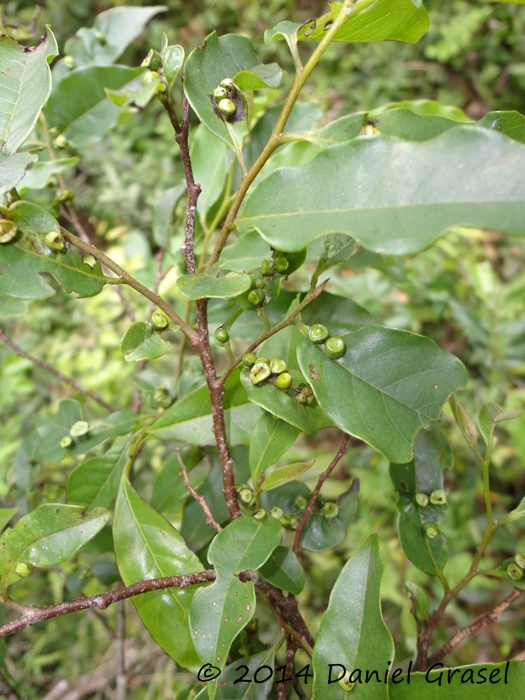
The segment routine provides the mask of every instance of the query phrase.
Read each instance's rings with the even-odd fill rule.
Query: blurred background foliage
[[[472,416],[483,402],[496,401],[510,410],[524,407],[525,399],[525,243],[488,232],[457,229],[415,258],[395,259],[362,252],[341,269],[330,271],[332,293],[351,297],[384,324],[426,334],[466,363],[470,380],[461,400]],[[470,118],[478,119],[489,110],[512,109],[525,113],[525,6],[461,0],[425,0],[432,28],[418,45],[387,43],[331,47],[314,73],[301,100],[318,103],[320,123],[352,111],[371,109],[396,100],[430,99],[463,109]],[[83,150],[80,164],[64,176],[83,226],[96,243],[149,287],[154,285],[157,267],[151,220],[160,193],[182,181],[182,170],[168,121],[156,103],[136,114],[127,113],[105,139]],[[136,387],[166,386],[175,394],[174,351],[142,369],[124,362],[118,347],[131,315],[146,320],[149,311],[141,299],[125,290],[127,314],[115,289],[107,287],[99,296],[80,302],[60,291],[49,299],[24,304],[0,305],[0,325],[23,349],[98,393],[119,409],[132,407]],[[314,631],[342,564],[371,531],[380,532],[386,569],[383,586],[384,614],[397,642],[397,662],[406,661],[415,649],[415,628],[402,587],[407,578],[430,587],[434,584],[407,561],[396,538],[396,494],[390,486],[387,462],[370,449],[354,444],[343,462],[344,468],[323,486],[327,499],[339,495],[356,475],[361,481],[360,510],[346,540],[331,553],[304,557],[307,585],[300,598]],[[61,681],[78,690],[76,697],[102,698],[115,677],[113,648],[116,609],[100,614],[91,611],[49,621],[20,634],[0,647],[0,696],[62,699],[56,688]],[[62,397],[78,398],[91,421],[105,415],[101,407],[60,383],[54,376],[0,343],[0,497],[5,507],[18,506],[21,514],[44,502],[64,500],[67,475],[78,462],[36,463],[30,459],[30,436],[38,412],[54,413]],[[189,52],[211,31],[242,33],[252,38],[261,61],[278,61],[288,72],[288,85],[294,68],[283,41],[265,46],[262,32],[283,19],[302,21],[323,13],[327,6],[321,1],[167,0],[167,11],[155,17],[141,37],[126,52],[120,62],[137,66],[152,46],[158,48],[162,32]],[[455,468],[445,475],[449,499],[449,518],[443,527],[452,551],[445,573],[453,585],[466,572],[483,524],[481,474],[446,409],[441,423],[455,451]],[[1,30],[30,45],[50,23],[61,47],[81,26],[91,26],[97,13],[119,5],[152,5],[156,3],[56,0],[40,3],[14,0],[0,3]],[[99,591],[115,581],[110,541],[84,551],[59,569],[35,575],[17,587],[18,598],[34,604],[45,604]],[[192,698],[197,690],[153,644],[135,616],[127,604],[131,677],[129,699]],[[517,505],[525,491],[525,417],[502,426],[492,465],[495,517]],[[525,656],[524,614],[513,614],[483,631],[483,642],[468,640],[447,660],[452,664]],[[488,609],[500,592],[501,583],[475,580],[450,607],[449,627],[436,642],[445,642],[457,628]],[[314,438],[300,439],[287,456],[287,462],[316,458],[316,464],[305,480],[311,487],[335,451],[337,435],[327,429]],[[136,462],[135,487],[149,500],[156,475],[174,446],[151,441]],[[524,528],[517,523],[498,533],[489,549],[495,568],[504,557],[525,549]],[[171,260],[175,265],[159,288],[183,315],[185,306],[173,290],[180,258],[175,251]],[[178,203],[171,231],[174,252],[180,243],[184,202]],[[53,186],[30,193],[35,200],[53,207]],[[184,363],[185,377],[199,380],[199,368],[190,354]],[[291,278],[288,289],[306,289],[305,270]],[[169,516],[176,524],[181,518],[180,503]],[[235,458],[239,465],[248,458],[240,447]],[[144,391],[143,399],[147,407],[152,392]],[[67,146],[60,156],[76,155]]]

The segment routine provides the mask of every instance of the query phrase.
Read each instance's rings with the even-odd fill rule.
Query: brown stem
[[[9,635],[45,620],[91,608],[97,608],[103,610],[115,603],[138,595],[157,590],[175,587],[182,588],[215,580],[216,574],[214,570],[208,570],[201,572],[178,576],[173,576],[141,581],[126,587],[105,593],[72,600],[49,606],[40,607],[26,606],[26,612],[19,618],[0,627],[0,639]]]
[[[523,591],[519,589],[513,589],[512,593],[499,603],[492,610],[481,617],[471,624],[459,630],[450,641],[441,647],[436,653],[432,655],[428,661],[428,666],[440,661],[460,644],[462,640],[471,635],[476,633],[486,626],[495,622],[501,613],[505,611],[509,606],[523,594]]]
[[[221,526],[216,522],[204,497],[201,495],[194,489],[189,480],[188,471],[182,457],[180,447],[175,450],[181,469],[185,485],[188,490],[195,500],[199,502],[206,515],[206,523],[219,532],[222,530]]]
[[[0,328],[0,338],[19,356],[29,360],[38,366],[50,372],[61,381],[78,391],[89,397],[111,412],[118,410],[92,391],[81,386],[79,383],[63,374],[46,362],[38,359],[27,353],[21,348]]]
[[[336,454],[328,467],[319,477],[302,518],[296,531],[293,546],[294,553],[297,554],[299,550],[301,537],[304,529],[307,523],[308,519],[314,508],[317,497],[324,482],[335,468],[347,451],[350,437],[348,434],[344,434],[342,441]]]
[[[284,675],[283,682],[279,682],[279,678],[276,678],[277,696],[277,700],[287,700],[287,683],[293,680],[295,675],[294,660],[296,652],[300,645],[298,641],[290,635],[288,635],[287,640]]]

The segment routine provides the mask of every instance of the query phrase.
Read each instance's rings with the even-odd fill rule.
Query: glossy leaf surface
[[[477,126],[481,126],[485,128],[489,128],[504,134],[513,139],[525,144],[525,117],[517,111],[494,111],[486,114],[482,119],[477,122]]]
[[[359,480],[355,478],[349,489],[337,498],[338,512],[335,517],[327,518],[321,509],[315,508],[309,518],[301,539],[301,546],[304,550],[314,552],[322,552],[338,545],[346,537],[351,523],[357,511],[359,492]]]
[[[452,393],[465,385],[467,378],[465,368],[458,359],[442,350],[427,338],[408,332],[372,326],[343,336],[347,348],[344,356],[337,361],[328,358],[320,347],[305,339],[298,349],[298,358],[301,369],[311,386],[320,405],[340,429],[365,441],[394,462],[404,463],[411,459],[413,440],[419,429],[439,416],[442,406]]]
[[[58,174],[66,172],[75,166],[79,162],[79,157],[71,157],[45,161],[39,161],[26,172],[18,190],[22,194],[27,189],[38,189],[46,187],[49,179]]]
[[[272,490],[289,482],[295,480],[302,474],[312,467],[315,462],[315,459],[307,462],[299,462],[276,468],[268,475],[261,485],[261,490]]]
[[[324,234],[334,232],[346,233],[374,252],[402,255],[415,253],[427,247],[452,225],[462,225],[491,228],[512,235],[525,235],[525,197],[519,184],[525,179],[525,147],[494,131],[466,126],[458,126],[431,140],[415,143],[384,136],[359,138],[324,150],[306,165],[278,169],[256,187],[241,211],[238,221],[240,231],[253,227],[272,245],[282,250],[297,251]]]
[[[18,512],[19,508],[0,508],[0,531],[4,529],[14,515]]]
[[[87,460],[73,470],[69,476],[67,484],[68,503],[82,505],[88,508],[99,506],[109,508],[118,491],[123,472],[127,463],[127,449],[130,441],[116,445],[103,456]]]
[[[135,362],[143,360],[154,359],[161,357],[168,349],[169,343],[163,339],[162,335],[145,322],[140,321],[132,324],[128,329],[121,340],[120,349],[123,354],[127,362]]]
[[[225,298],[236,297],[245,292],[252,286],[252,281],[249,275],[241,273],[223,277],[217,278],[204,273],[199,273],[191,275],[185,275],[177,279],[177,286],[180,292],[186,299],[195,300],[206,298]]]
[[[225,668],[220,677],[219,685],[216,696],[216,700],[266,700],[270,694],[274,681],[273,674],[265,681],[260,679],[267,677],[269,673],[268,669],[264,669],[257,674],[258,669],[264,666],[274,669],[275,655],[274,648],[267,651],[237,660]],[[245,666],[249,669],[245,680],[251,679],[252,683],[234,683],[244,671],[241,665]],[[256,673],[258,682],[253,682]]]
[[[289,592],[294,595],[298,595],[302,591],[305,581],[305,572],[299,561],[293,551],[286,547],[282,546],[278,546],[272,553],[267,561],[259,569],[260,574],[269,582],[281,589]]]
[[[123,580],[126,586],[145,579],[194,573],[204,570],[197,556],[188,549],[182,537],[169,522],[143,501],[124,477],[118,494],[113,529],[117,563]],[[181,589],[173,588],[150,592],[132,600],[144,624],[154,639],[177,663],[187,668],[194,668],[199,664],[189,627],[188,611],[196,587]]]
[[[44,568],[55,566],[71,558],[81,546],[97,534],[108,521],[109,513],[103,508],[96,508],[88,514],[83,507],[56,503],[42,504],[20,519],[14,527],[6,529],[0,540],[0,579],[2,590],[19,580],[21,576],[16,571],[17,563]]]
[[[287,451],[295,441],[299,433],[299,429],[265,411],[255,424],[249,446],[249,461],[251,474],[254,484],[258,483],[261,476],[267,468],[277,462],[280,457]]]
[[[329,664],[341,664],[349,671],[356,669],[379,669],[382,676],[395,655],[392,637],[382,618],[380,603],[380,585],[383,566],[380,558],[378,536],[373,534],[345,565],[332,590],[328,607],[321,620],[320,628],[313,655],[314,677],[313,695],[316,700],[345,700],[346,693],[338,683],[328,684]],[[388,699],[388,691],[386,685],[373,683],[362,685],[356,684],[352,692],[355,697],[372,700]],[[334,674],[342,670],[334,668]]]

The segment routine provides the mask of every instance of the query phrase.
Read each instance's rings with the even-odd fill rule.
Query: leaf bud
[[[72,69],[75,67],[76,63],[74,57],[70,55],[65,55],[63,59],[64,66],[65,64],[67,68]]]
[[[99,43],[104,44],[106,43],[106,37],[105,33],[99,30],[98,30],[96,31],[95,32],[95,36]]]
[[[525,569],[525,554],[521,553],[517,553],[516,555],[515,553],[515,560],[518,566],[519,566],[523,569]]]
[[[314,343],[321,343],[328,339],[330,335],[327,327],[321,324],[314,324],[309,328],[308,335],[309,339]]]
[[[69,448],[73,442],[72,438],[68,435],[65,435],[60,441],[60,446],[65,449]]]
[[[265,285],[265,281],[263,277],[263,276],[260,275],[256,277],[255,281],[255,285],[257,289],[264,289]]]
[[[330,337],[326,342],[324,347],[324,351],[327,357],[334,360],[338,359],[344,355],[346,351],[346,345],[343,339],[339,337]]]
[[[291,516],[290,516],[287,514],[283,514],[280,519],[279,518],[281,524],[283,527],[287,527],[290,525],[291,521]]]
[[[272,374],[276,375],[281,374],[286,371],[287,367],[286,362],[280,359],[272,358],[270,361],[270,367]]]
[[[167,316],[163,312],[159,311],[155,311],[151,316],[150,322],[153,329],[157,331],[161,331],[167,328],[169,324],[169,320]]]
[[[26,578],[32,575],[33,571],[33,567],[31,564],[23,562],[18,562],[15,567],[15,573],[22,578]]]
[[[522,579],[525,573],[523,569],[519,565],[512,561],[507,567],[507,573],[510,578],[517,581]]]
[[[300,494],[296,497],[294,502],[298,509],[302,511],[306,509],[308,502],[308,501],[305,496],[304,496]]]
[[[7,219],[0,219],[0,243],[7,243],[11,241],[15,237],[17,233],[17,227],[15,223]]]
[[[59,198],[61,202],[69,201],[73,200],[75,195],[71,189],[66,189],[61,193]]]
[[[253,496],[253,490],[249,488],[246,488],[241,490],[238,494],[239,500],[244,503],[247,504],[252,500]]]
[[[270,516],[278,520],[279,520],[283,517],[284,513],[282,509],[278,506],[274,506],[270,511]]]
[[[439,532],[436,526],[432,525],[433,524],[428,524],[425,528],[425,532],[426,536],[430,539],[433,539],[438,536]]]
[[[337,516],[339,512],[339,507],[336,503],[332,502],[326,502],[323,506],[323,513],[325,517],[329,519],[333,518]]]
[[[264,297],[264,295],[261,290],[255,290],[255,289],[250,291],[247,298],[249,302],[250,303],[254,306],[256,306],[260,305]]]
[[[215,330],[214,335],[215,340],[217,344],[222,345],[228,342],[230,337],[229,331],[222,327],[220,327]]]
[[[255,353],[248,353],[243,356],[243,357],[242,361],[244,366],[247,367],[252,367],[255,363],[257,361],[257,357]]]
[[[163,70],[164,74],[170,85],[173,83],[180,71],[184,61],[185,52],[182,46],[178,45],[168,45],[162,54]]]
[[[59,134],[53,141],[53,145],[55,148],[62,149],[67,147],[69,142],[68,141],[67,137],[63,134]]]
[[[173,402],[171,397],[166,386],[162,384],[153,392],[153,400],[156,406],[162,408],[168,408]]]
[[[149,69],[152,71],[158,71],[162,66],[162,58],[159,52],[153,49],[150,49],[147,55],[142,62],[141,66]]]
[[[276,377],[275,382],[276,387],[281,390],[287,390],[292,384],[292,376],[287,372],[283,372]]]
[[[416,493],[414,497],[414,499],[417,505],[421,507],[425,507],[428,505],[429,499],[427,495],[423,493]]]
[[[215,102],[217,103],[224,99],[228,97],[229,93],[224,87],[220,86],[214,90],[213,95]]]
[[[217,105],[218,110],[220,111],[222,115],[226,117],[230,117],[234,115],[236,111],[236,105],[230,98],[226,98],[219,101]]]
[[[270,377],[271,373],[270,367],[265,363],[259,361],[253,365],[250,371],[250,378],[253,384],[257,385],[262,383]]]
[[[252,517],[256,520],[261,521],[267,518],[267,513],[265,509],[259,508],[261,509],[259,509],[253,513]]]
[[[89,431],[89,425],[87,421],[81,421],[78,421],[71,427],[70,432],[71,437],[81,437],[86,435]]]
[[[434,505],[441,505],[446,504],[447,500],[446,494],[444,490],[439,489],[432,492],[430,496],[430,503]]]
[[[283,273],[287,270],[289,266],[289,262],[285,257],[281,256],[280,256],[275,259],[275,268],[277,272]]]

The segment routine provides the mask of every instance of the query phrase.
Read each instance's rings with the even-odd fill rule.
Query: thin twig
[[[36,358],[26,352],[19,346],[0,328],[0,337],[17,355],[26,359],[56,376],[59,380],[92,399],[111,412],[115,412],[117,409],[107,402],[94,392],[81,386],[78,382],[68,377],[45,361]]]
[[[219,532],[223,529],[215,520],[204,497],[197,492],[191,484],[189,480],[188,471],[182,457],[180,448],[176,448],[175,450],[181,469],[185,485],[188,490],[195,500],[199,502],[206,515],[206,523],[211,526],[217,531]]]
[[[505,611],[509,606],[523,594],[523,591],[515,588],[510,595],[498,604],[490,611],[469,625],[459,630],[449,642],[444,645],[434,654],[428,659],[428,664],[432,665],[442,660],[448,654],[452,651],[467,637],[476,633],[483,628],[495,622],[501,613]]]
[[[350,437],[348,434],[345,434],[337,452],[329,466],[319,477],[302,518],[296,531],[293,546],[294,553],[297,554],[299,550],[301,537],[309,517],[314,508],[317,497],[324,482],[335,468],[347,451]]]
[[[103,610],[113,604],[126,599],[152,591],[171,588],[185,588],[189,586],[212,581],[216,579],[216,573],[213,569],[186,575],[166,577],[140,581],[129,586],[105,593],[63,602],[55,605],[41,607],[27,606],[28,610],[19,618],[0,627],[0,639],[45,620],[87,609],[96,608]]]

